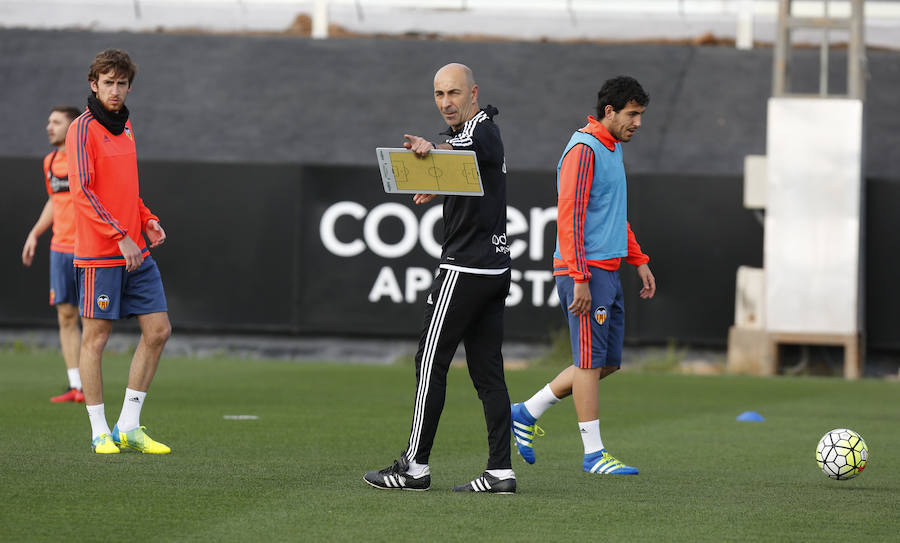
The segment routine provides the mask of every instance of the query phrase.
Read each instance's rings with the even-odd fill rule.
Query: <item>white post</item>
[[[311,34],[313,39],[324,39],[328,38],[328,0],[315,0],[312,17],[312,25]]]
[[[738,7],[736,35],[736,48],[742,50],[749,50],[753,48],[754,35],[753,34],[753,4],[752,0],[741,0]]]

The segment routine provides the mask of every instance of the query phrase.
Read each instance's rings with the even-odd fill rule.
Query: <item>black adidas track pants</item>
[[[464,343],[468,371],[483,406],[488,435],[489,451],[487,469],[510,469],[510,402],[504,376],[502,350],[505,301],[510,285],[510,271],[497,275],[483,275],[440,269],[427,298],[423,329],[415,359],[416,365],[417,388],[412,426],[406,456],[408,460],[423,464],[428,462],[445,399],[447,372],[460,341]]]

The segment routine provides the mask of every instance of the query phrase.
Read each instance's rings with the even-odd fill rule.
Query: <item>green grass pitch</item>
[[[642,471],[635,477],[596,476],[580,472],[582,449],[570,398],[547,413],[540,422],[548,434],[536,442],[537,464],[528,466],[512,453],[520,492],[514,496],[456,495],[448,489],[482,472],[487,453],[483,414],[465,369],[451,368],[446,406],[431,459],[432,490],[424,493],[375,490],[361,480],[364,471],[386,467],[405,447],[414,392],[414,371],[410,365],[381,366],[216,359],[164,358],[144,407],[142,421],[152,436],[172,446],[172,455],[93,455],[89,446],[90,428],[83,405],[48,403],[63,383],[63,365],[56,353],[0,351],[0,538],[6,541],[115,540],[220,541],[897,541],[900,533],[900,387],[898,381],[801,378],[699,377],[621,372],[601,384],[601,431],[609,451]],[[832,481],[817,469],[813,454],[819,437],[836,426],[858,430],[870,448],[867,470],[851,481]],[[128,357],[108,355],[105,364],[107,418],[112,426],[117,419],[127,375]],[[514,401],[524,399],[556,374],[552,368],[507,371],[508,384]],[[749,409],[763,414],[766,422],[737,422],[734,417]],[[225,420],[225,415],[255,415],[258,420]]]

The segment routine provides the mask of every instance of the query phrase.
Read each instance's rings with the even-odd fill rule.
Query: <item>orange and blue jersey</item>
[[[627,190],[621,145],[598,120],[589,115],[587,125],[573,134],[559,163],[557,184],[558,192],[557,247],[554,256],[554,275],[570,275],[576,283],[588,281],[591,276],[590,267],[614,271],[618,269],[623,258],[630,264],[637,266],[649,262],[649,257],[642,252],[626,218]]]
[[[117,243],[127,235],[138,245],[145,257],[149,252],[142,234],[148,220],[159,220],[144,204],[140,197],[135,143],[130,121],[126,122],[124,131],[116,136],[100,123],[87,109],[70,125],[66,139],[70,188],[74,205],[76,230],[74,249],[76,267],[103,267],[122,266],[126,264]]]
[[[53,214],[52,236],[50,247],[52,251],[69,254],[73,254],[75,239],[75,224],[73,206],[69,187],[67,161],[66,153],[56,150],[46,156],[43,161],[43,170],[46,189],[52,204]]]

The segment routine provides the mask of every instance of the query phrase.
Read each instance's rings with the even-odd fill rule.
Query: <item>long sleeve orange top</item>
[[[103,267],[122,266],[126,264],[117,243],[127,235],[136,243],[146,257],[149,252],[142,233],[148,220],[159,220],[144,204],[140,197],[135,143],[130,121],[126,122],[124,131],[116,136],[97,121],[90,111],[86,111],[70,125],[66,140],[70,189],[75,210],[76,233],[74,248],[74,262],[77,267]]]
[[[579,266],[576,257],[578,247],[585,247],[584,232],[574,226],[579,219],[583,224],[594,175],[595,158],[593,150],[587,145],[577,144],[565,156],[562,161],[559,176],[558,219],[557,223],[559,246],[563,259],[554,258],[554,275],[571,275],[576,282],[584,282],[590,279],[590,266],[612,271],[619,270],[622,258],[614,258],[603,260],[586,260],[583,266]],[[638,266],[649,262],[649,256],[643,253],[630,226],[626,221],[627,235],[627,255],[624,260],[631,265]],[[579,130],[593,135],[608,149],[613,150],[617,141],[594,116],[589,116],[587,125]],[[566,218],[577,217],[574,221]]]

